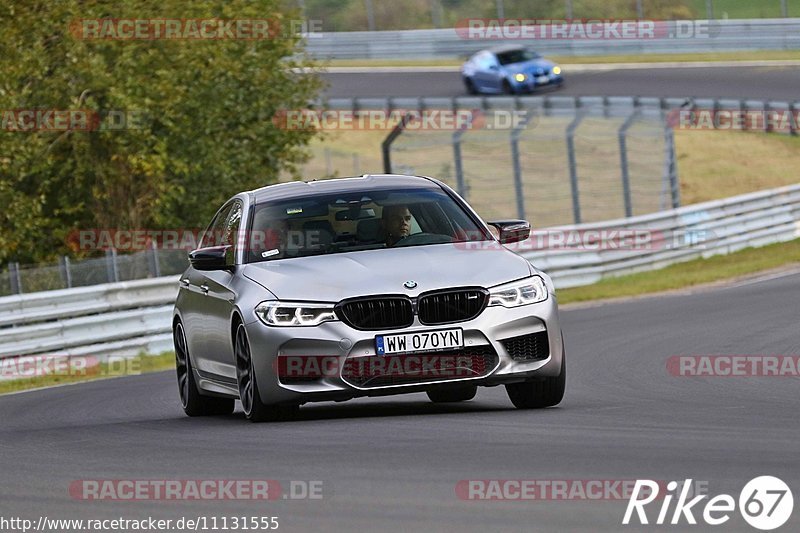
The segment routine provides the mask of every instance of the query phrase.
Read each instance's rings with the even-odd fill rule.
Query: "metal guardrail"
[[[800,18],[693,21],[665,21],[663,31],[659,31],[654,38],[573,39],[567,38],[508,39],[470,39],[455,28],[424,30],[343,32],[331,32],[309,37],[306,42],[306,52],[319,59],[412,59],[463,58],[483,48],[506,42],[511,42],[528,46],[545,55],[572,56],[711,52],[725,52],[749,50],[787,50],[800,48]]]
[[[643,229],[658,237],[645,250],[588,250],[577,244],[562,250],[542,250],[520,251],[523,256],[551,275],[559,288],[590,284],[606,277],[658,268],[695,258],[729,253],[743,248],[790,240],[800,237],[800,185],[794,185],[615,221],[550,228],[551,232],[582,232],[627,229]],[[135,355],[141,351],[155,353],[171,349],[171,306],[177,291],[177,277],[155,279],[0,298],[0,349],[0,358],[32,354],[55,355],[91,355],[102,357],[112,355]]]
[[[132,356],[140,352],[157,353],[171,349],[171,314],[178,288],[178,276],[165,277],[11,296],[0,298],[0,358],[34,354],[67,356],[82,355],[117,355]]]
[[[748,247],[756,247],[800,238],[800,184],[687,206],[663,212],[601,223],[564,226],[548,229],[549,233],[565,236],[566,245],[560,250],[521,251],[521,255],[553,277],[556,287],[565,288],[591,284],[605,278],[660,268],[679,262],[733,252]],[[605,249],[591,250],[596,244],[587,244],[586,235],[604,232],[611,235],[616,230],[641,230],[648,236],[649,241],[640,249],[619,249],[612,247]],[[569,245],[569,235],[581,235]],[[602,248],[602,243],[597,242],[597,247]]]

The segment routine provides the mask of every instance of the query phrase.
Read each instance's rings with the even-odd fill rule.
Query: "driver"
[[[382,221],[385,234],[387,248],[393,246],[400,240],[406,237],[410,234],[410,228],[412,216],[406,205],[392,205],[384,207],[382,214]]]

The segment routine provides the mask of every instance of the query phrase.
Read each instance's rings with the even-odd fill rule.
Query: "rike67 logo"
[[[696,525],[698,517],[706,524],[716,526],[724,524],[729,521],[737,506],[737,502],[732,495],[722,494],[712,497],[702,504],[708,495],[695,495],[689,500],[693,480],[689,479],[681,485],[675,481],[667,483],[665,495],[660,493],[661,484],[651,480],[637,480],[627,506],[622,523],[626,525],[639,523],[643,525],[654,524],[660,525],[669,524],[673,525],[684,524]],[[773,530],[785,524],[791,516],[793,508],[793,497],[788,485],[778,478],[771,476],[760,476],[749,481],[740,492],[738,499],[738,509],[745,521],[754,528],[765,531]],[[647,514],[645,507],[658,500],[661,504],[656,518]],[[672,500],[677,500],[673,509]]]

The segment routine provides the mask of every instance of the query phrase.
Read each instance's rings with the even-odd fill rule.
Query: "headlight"
[[[563,70],[559,67],[561,66],[554,66],[552,69],[552,73],[556,75],[560,75],[562,71]]]
[[[515,73],[514,79],[518,82],[523,82],[525,81],[527,77],[526,75],[521,73],[517,73],[516,75]]]
[[[548,294],[546,286],[543,279],[539,275],[535,275],[528,278],[499,286],[489,289],[490,295],[489,306],[495,306],[514,307],[541,302],[548,298]]]
[[[315,326],[328,321],[337,320],[333,306],[329,304],[324,304],[293,302],[267,301],[258,305],[255,310],[256,314],[262,322],[270,326]]]

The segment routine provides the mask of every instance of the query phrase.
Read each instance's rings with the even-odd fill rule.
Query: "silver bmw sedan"
[[[528,239],[530,224],[520,220],[484,222],[458,194],[434,178],[397,175],[369,175],[360,177],[279,184],[235,195],[218,210],[202,237],[199,248],[189,254],[190,265],[183,275],[172,321],[180,399],[188,416],[231,414],[238,398],[248,420],[258,421],[287,419],[305,402],[344,400],[357,397],[426,392],[432,402],[455,402],[473,399],[478,387],[504,385],[513,405],[522,409],[552,407],[563,399],[566,377],[565,354],[552,279],[503,245]]]

